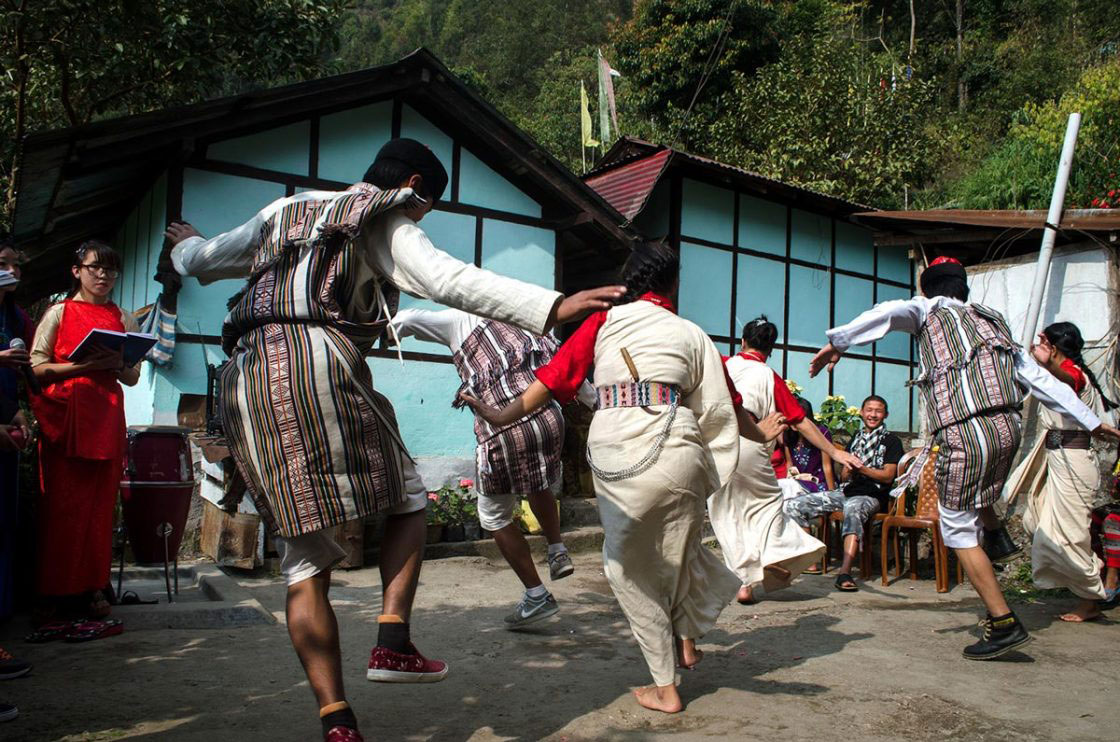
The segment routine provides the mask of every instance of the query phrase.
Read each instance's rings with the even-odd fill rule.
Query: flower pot
[[[444,527],[442,524],[427,524],[426,543],[431,544],[440,542],[442,539]]]
[[[456,542],[463,541],[465,537],[464,532],[464,526],[461,524],[450,524],[445,527],[445,540],[451,542]]]
[[[482,530],[480,525],[476,520],[475,522],[465,523],[463,527],[464,531],[465,540],[472,541],[480,540],[482,537]]]

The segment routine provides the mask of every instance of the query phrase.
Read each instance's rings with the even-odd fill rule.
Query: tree
[[[0,57],[7,72],[0,80],[0,184],[6,193],[5,216],[9,216],[15,200],[16,166],[14,156],[16,143],[31,130],[84,124],[95,119],[187,103],[256,85],[303,79],[318,74],[336,43],[336,19],[345,6],[343,0],[193,0],[189,3],[170,0],[3,0],[0,4]]]
[[[776,57],[778,50],[778,12],[772,4],[758,0],[640,0],[635,6],[634,17],[611,36],[616,58],[612,61],[629,83],[629,104],[638,115],[650,119],[667,145],[675,138],[685,147],[703,146],[703,132],[722,115],[718,102],[733,83],[734,73],[749,74]]]
[[[728,163],[829,194],[880,207],[903,206],[906,191],[922,185],[932,176],[940,139],[927,122],[935,114],[936,87],[933,82],[910,76],[885,53],[876,55],[852,41],[859,26],[849,12],[836,9],[785,42],[779,60],[751,74],[737,73],[723,103],[724,114],[707,132],[707,154]]]

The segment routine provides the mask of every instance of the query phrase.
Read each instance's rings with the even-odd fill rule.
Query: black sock
[[[1004,621],[1008,619],[1018,620],[1013,612],[1007,612],[1009,613],[999,616],[991,616],[990,619],[993,623],[998,622]]]
[[[379,623],[378,645],[395,652],[405,654],[411,654],[409,623]]]
[[[330,713],[321,718],[323,732],[325,736],[332,727],[341,726],[356,729],[358,728],[356,718],[351,708],[347,707]]]

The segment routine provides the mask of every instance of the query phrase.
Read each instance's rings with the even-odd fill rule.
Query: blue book
[[[96,347],[102,347],[112,351],[121,350],[125,365],[132,366],[144,358],[147,353],[157,342],[156,336],[145,333],[125,333],[95,328],[90,331],[79,345],[69,354],[68,359],[72,362],[80,362],[93,352]]]

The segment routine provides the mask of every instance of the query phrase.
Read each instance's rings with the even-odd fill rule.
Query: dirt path
[[[958,656],[974,629],[979,607],[966,587],[938,597],[929,582],[902,581],[881,589],[877,579],[856,596],[833,593],[830,578],[803,577],[796,586],[754,607],[729,606],[716,629],[700,645],[708,653],[699,670],[685,673],[681,689],[687,709],[671,718],[637,708],[628,689],[649,681],[639,654],[600,570],[597,555],[577,555],[577,574],[554,586],[563,614],[534,632],[514,634],[499,628],[518,592],[511,572],[477,557],[433,561],[425,565],[413,636],[426,653],[449,660],[452,674],[441,684],[408,687],[367,683],[364,672],[380,603],[376,569],[339,574],[333,595],[341,622],[348,687],[367,740],[643,740],[647,739],[912,740],[1097,740],[1115,732],[1115,672],[1120,656],[1116,621],[1076,627],[1051,620],[1058,604],[1019,606],[1036,638],[1026,654],[998,663],[969,663]],[[319,740],[314,704],[282,625],[203,631],[136,631],[87,645],[27,645],[17,640],[24,627],[7,625],[0,642],[36,663],[33,676],[0,684],[0,697],[21,707],[20,719],[0,726],[3,740]],[[241,580],[269,610],[282,611],[284,589],[277,579],[259,578]]]

